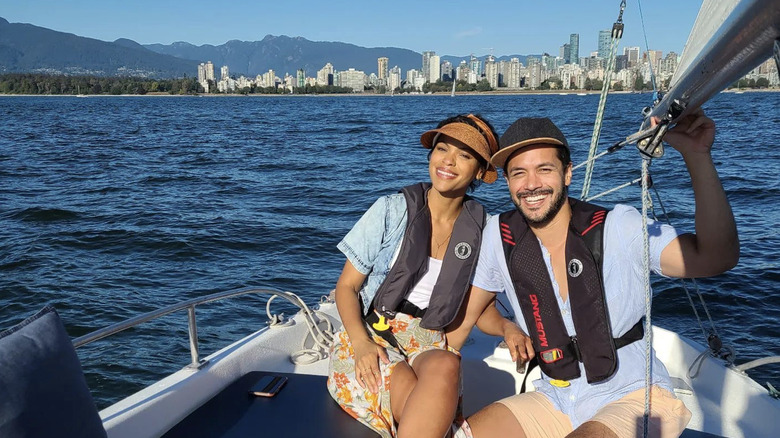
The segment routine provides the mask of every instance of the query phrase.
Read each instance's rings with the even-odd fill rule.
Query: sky
[[[580,57],[597,50],[598,30],[610,29],[619,12],[620,0],[489,0],[451,1],[399,0],[380,1],[302,0],[288,2],[261,0],[230,0],[223,2],[196,0],[70,0],[0,0],[0,16],[13,23],[25,23],[105,41],[127,38],[142,44],[188,42],[197,45],[220,45],[230,40],[257,41],[268,35],[298,36],[314,41],[338,41],[365,47],[399,47],[419,52],[431,50],[440,55],[462,56],[550,54],[556,56],[571,33],[580,33]],[[623,19],[625,30],[620,47],[637,46],[641,48],[681,53],[700,6],[701,0],[661,0],[645,1],[627,0]],[[640,5],[644,20],[648,44],[646,45],[640,13]]]

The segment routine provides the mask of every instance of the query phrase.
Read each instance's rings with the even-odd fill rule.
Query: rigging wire
[[[612,73],[614,67],[618,44],[622,37],[624,26],[622,18],[626,5],[626,0],[621,0],[619,14],[617,19],[612,28],[611,37],[610,55],[607,62],[596,118],[594,125],[588,157],[586,170],[580,199],[584,199],[587,197],[590,187],[595,160],[594,159],[598,145],[607,97],[609,91]]]
[[[697,377],[706,357],[715,357],[724,360],[728,366],[733,366],[736,358],[736,353],[734,349],[731,345],[723,343],[701,292],[695,279],[690,279],[700,303],[708,320],[711,332],[707,333],[694,301],[685,280],[681,278],[680,282],[701,329],[703,337],[707,340],[709,349],[704,351],[692,361],[687,373],[688,378],[692,379]],[[653,187],[658,202],[663,214],[665,222],[671,226],[671,222],[656,186]],[[652,214],[654,219],[658,221],[654,208]]]
[[[640,19],[645,45],[645,49],[649,59],[649,56],[650,51],[647,36],[641,4],[641,0],[637,0],[638,7],[639,11]],[[653,88],[653,92],[657,94],[657,88],[656,84],[655,75],[653,68],[652,62],[648,62],[649,66],[651,83]]]

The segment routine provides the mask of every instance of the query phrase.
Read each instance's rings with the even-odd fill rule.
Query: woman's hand
[[[509,320],[505,320],[503,331],[504,340],[508,347],[513,361],[516,361],[518,370],[535,356],[533,345],[530,338],[524,334],[516,324]]]
[[[355,355],[355,373],[358,384],[363,388],[368,390],[373,393],[377,393],[382,382],[381,374],[379,366],[379,360],[386,364],[391,363],[384,348],[367,338],[357,342],[353,342],[353,348]]]
[[[343,324],[347,332],[354,351],[355,375],[358,383],[361,387],[374,393],[378,392],[381,376],[379,369],[379,362],[380,358],[386,364],[390,363],[385,349],[373,342],[363,320],[360,304],[359,291],[367,276],[356,269],[350,261],[346,261],[342,273],[336,286],[335,296],[337,308]]]

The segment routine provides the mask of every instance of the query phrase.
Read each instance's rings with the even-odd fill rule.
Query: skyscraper
[[[471,72],[475,74],[477,78],[481,77],[482,73],[482,65],[481,61],[477,58],[474,56],[472,54],[469,63],[469,68]]]
[[[429,69],[428,76],[425,78],[427,82],[434,83],[440,79],[441,73],[440,56],[436,55],[432,55],[430,59],[429,64]]]
[[[214,65],[211,61],[207,61],[205,65],[205,76],[206,80],[210,80],[214,81],[215,80],[215,76]]]
[[[611,30],[599,30],[598,45],[598,57],[605,59],[609,57],[610,53],[611,45]]]
[[[393,90],[400,88],[401,84],[401,71],[398,66],[394,66],[388,73],[388,89]]]
[[[429,81],[431,70],[431,66],[433,59],[436,55],[434,51],[424,51],[422,54],[422,77],[427,81]],[[439,60],[436,60],[437,65],[438,64]]]
[[[276,87],[276,75],[273,69],[268,69],[270,70],[263,75],[265,87]]]
[[[568,63],[573,64],[579,64],[579,34],[570,34],[569,51],[569,56]]]
[[[317,85],[327,86],[330,85],[334,85],[334,69],[331,63],[327,63],[324,67],[318,71],[317,76]]]
[[[569,45],[568,43],[561,46],[559,52],[559,56],[563,59],[565,64],[571,63],[570,60],[570,43]]]
[[[470,70],[468,63],[464,60],[462,60],[457,68],[456,79],[460,81],[466,81]]]
[[[444,81],[450,81],[454,80],[453,66],[450,61],[445,61],[440,64],[440,69],[441,79]]]
[[[640,47],[624,47],[624,53],[627,57],[628,68],[633,67],[637,65],[639,61]]]
[[[660,64],[663,55],[662,51],[654,50],[649,50],[643,56],[644,60],[650,64],[652,68],[653,73],[657,74],[660,68]]]
[[[493,56],[489,55],[486,59],[484,65],[486,78],[492,88],[498,88],[499,84],[499,80],[498,67]]]
[[[507,83],[508,88],[520,88],[521,82],[521,76],[520,71],[521,65],[518,58],[511,58],[510,63],[509,73]]]
[[[204,63],[200,63],[198,67],[198,81],[200,85],[204,88],[205,92],[209,92],[209,85],[208,81],[206,77],[206,64]]]
[[[351,88],[353,92],[363,92],[366,82],[366,76],[363,71],[360,71],[353,68],[349,68],[348,70],[339,72],[339,86],[349,88]]]
[[[381,57],[379,58],[378,59],[378,71],[377,73],[380,80],[384,81],[387,79],[388,75],[388,63],[389,59],[386,57]]]

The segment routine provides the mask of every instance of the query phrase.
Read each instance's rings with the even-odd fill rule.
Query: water
[[[571,140],[575,164],[585,160],[598,100],[596,95],[444,96],[384,97],[246,97],[224,98],[166,97],[0,97],[0,328],[10,326],[49,303],[57,308],[74,338],[121,320],[193,297],[248,286],[262,286],[294,291],[312,304],[333,287],[345,259],[334,246],[376,197],[427,177],[426,152],[419,144],[419,135],[447,116],[468,112],[482,113],[501,132],[519,116],[550,116]],[[737,218],[743,255],[738,266],[728,273],[699,283],[721,336],[737,350],[739,363],[778,353],[780,300],[777,296],[780,265],[777,261],[780,187],[776,174],[780,159],[775,149],[780,130],[780,92],[719,95],[705,107],[719,125],[714,157]],[[105,406],[177,370],[190,361],[184,311],[77,350],[98,406]],[[254,296],[201,306],[198,311],[201,351],[205,355],[257,329],[264,320],[264,302]],[[693,200],[686,171],[678,153],[670,149],[652,165],[654,180],[674,223],[684,230],[693,230]],[[654,322],[704,343],[703,336],[679,282],[655,278]],[[601,145],[609,145],[638,128],[641,107],[649,104],[650,94],[611,96],[607,106]],[[591,191],[592,195],[639,176],[639,159],[633,145],[598,162]],[[474,193],[493,213],[509,207],[503,180],[491,186],[484,185]],[[599,201],[606,206],[621,201],[639,207],[639,189],[632,186]],[[772,365],[750,372],[756,380],[780,385],[780,366]],[[575,172],[572,194],[579,195],[582,170]]]

